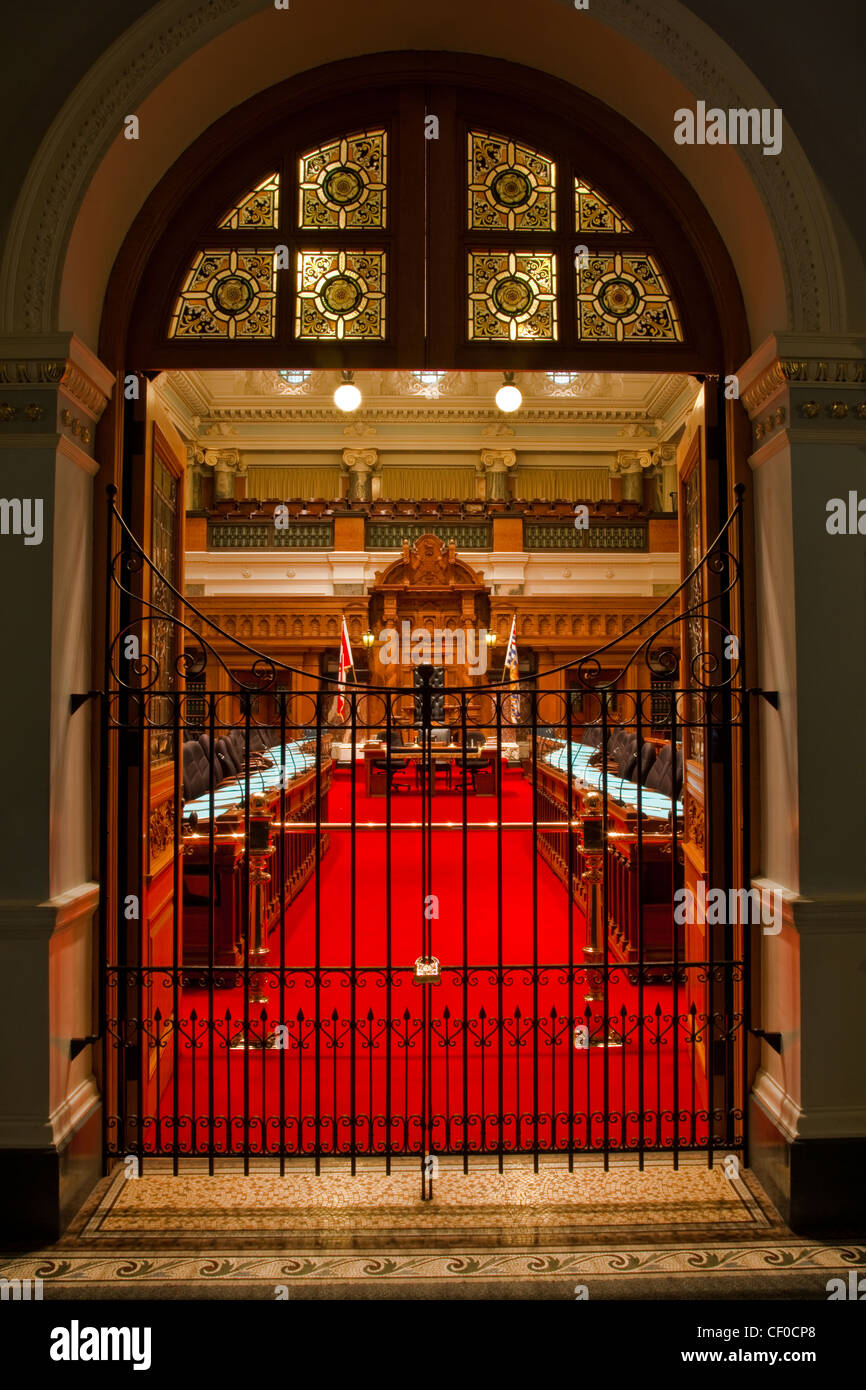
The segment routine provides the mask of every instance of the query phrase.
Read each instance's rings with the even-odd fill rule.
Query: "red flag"
[[[337,711],[339,718],[343,719],[345,715],[345,702],[343,696],[343,687],[346,682],[347,674],[354,666],[345,616],[343,614],[342,621],[340,658],[338,676],[340,683],[337,705]]]

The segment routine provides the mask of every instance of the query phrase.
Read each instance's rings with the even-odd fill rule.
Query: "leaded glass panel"
[[[269,175],[241,200],[217,225],[222,229],[238,230],[253,229],[275,229],[278,224],[280,180],[279,174],[275,173]]]
[[[602,254],[581,258],[577,269],[578,337],[586,340],[619,342],[638,340],[680,342],[682,338],[679,316],[664,278],[653,256],[646,254]]]
[[[386,332],[386,253],[382,251],[339,250],[320,250],[299,252],[297,268],[296,335],[299,339],[338,340],[384,340]]]
[[[387,135],[383,129],[350,135],[303,155],[300,160],[300,198],[299,225],[302,230],[337,229],[385,229],[387,222]]]
[[[273,338],[275,333],[276,277],[274,250],[207,249],[197,255],[173,311],[168,337],[206,339]]]
[[[470,131],[468,138],[468,225],[470,230],[556,231],[556,170],[554,162],[523,144],[489,133]]]
[[[151,551],[154,568],[151,581],[151,600],[155,610],[174,615],[176,601],[166,581],[173,582],[177,568],[178,506],[178,480],[154,451],[152,490],[152,520]],[[164,691],[177,689],[175,663],[177,655],[177,626],[172,620],[155,617],[150,625],[152,649],[150,654],[159,669],[159,685]],[[151,758],[156,761],[173,756],[174,734],[170,726],[172,710],[170,699],[156,695],[152,701],[151,718],[155,724],[163,726],[154,729],[151,735]]]
[[[594,189],[579,179],[575,179],[575,230],[583,232],[628,233],[633,230],[631,225],[614,206]]]
[[[689,572],[697,570],[689,580],[685,595],[687,605],[686,632],[686,654],[685,669],[688,674],[701,670],[701,655],[704,649],[703,594],[703,572],[698,568],[703,552],[702,496],[700,462],[693,469],[684,486],[684,519],[686,562]],[[688,751],[690,757],[702,762],[704,753],[703,728],[694,726],[701,717],[700,701],[693,696],[689,696],[689,718],[693,726],[688,731]]]
[[[516,252],[470,251],[468,258],[468,335],[470,339],[509,342],[531,340],[540,342],[556,340],[558,333],[556,291],[556,255],[551,252]]]

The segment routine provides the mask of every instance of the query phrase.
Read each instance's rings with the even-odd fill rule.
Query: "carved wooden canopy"
[[[428,591],[456,589],[487,593],[482,573],[474,570],[456,555],[455,541],[451,540],[446,544],[435,535],[425,534],[418,538],[414,546],[404,539],[401,556],[383,571],[377,572],[371,594],[416,588]]]
[[[427,621],[438,612],[459,615],[462,620],[474,623],[486,621],[489,611],[489,593],[482,574],[457,557],[455,541],[444,542],[434,535],[425,533],[412,545],[404,539],[401,556],[383,571],[377,572],[370,594],[370,609],[373,620],[391,621],[398,615],[423,614]]]

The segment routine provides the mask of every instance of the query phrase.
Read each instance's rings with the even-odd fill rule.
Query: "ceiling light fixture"
[[[354,374],[350,371],[342,371],[342,382],[335,391],[333,399],[337,408],[344,412],[350,412],[356,410],[361,403],[362,397],[361,392],[353,383]]]
[[[523,399],[520,390],[513,384],[514,378],[514,372],[508,371],[504,373],[504,380],[496,395],[496,405],[503,413],[512,413],[519,409]]]

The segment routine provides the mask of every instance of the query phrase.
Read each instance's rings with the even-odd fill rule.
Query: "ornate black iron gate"
[[[328,1156],[416,1156],[427,1196],[439,1156],[540,1154],[672,1153],[738,1151],[745,1136],[748,911],[705,911],[708,900],[748,909],[748,797],[737,807],[735,780],[748,789],[748,737],[743,659],[742,518],[740,499],[720,534],[680,587],[640,623],[544,678],[491,680],[435,693],[429,664],[409,689],[322,679],[306,689],[303,675],[218,629],[159,574],[111,502],[109,541],[112,625],[102,705],[103,979],[106,1160],[199,1157],[212,1167],[221,1158],[323,1161]]]

